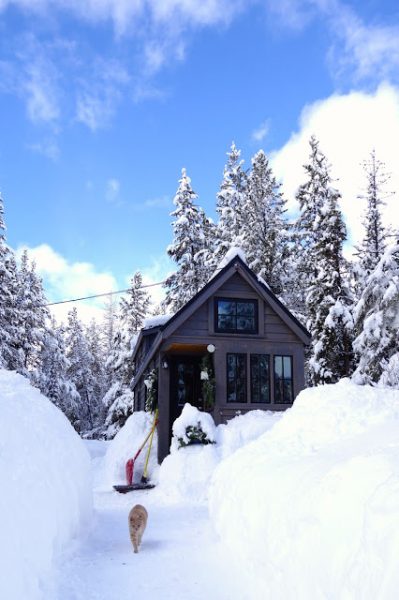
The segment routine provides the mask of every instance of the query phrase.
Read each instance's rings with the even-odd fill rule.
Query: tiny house
[[[140,332],[133,357],[135,368],[133,386],[135,397],[134,410],[144,410],[148,390],[145,383],[149,373],[156,373],[157,380],[159,416],[158,433],[158,456],[160,463],[169,452],[172,425],[186,402],[211,413],[216,423],[225,422],[236,415],[255,409],[281,411],[291,406],[296,396],[305,387],[304,360],[305,348],[310,342],[310,334],[244,262],[239,255],[235,255],[200,291],[173,316],[154,323]]]

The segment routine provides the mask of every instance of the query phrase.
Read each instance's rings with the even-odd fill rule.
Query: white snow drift
[[[84,445],[63,414],[24,378],[16,373],[0,370],[0,481],[1,485],[0,506],[0,598],[9,600],[40,599],[43,582],[50,572],[54,560],[66,542],[76,535],[90,516],[92,503],[89,457]]]
[[[338,384],[305,390],[299,396],[294,405],[272,429],[222,462],[215,472],[210,495],[211,516],[223,541],[237,557],[237,568],[246,567],[253,600],[268,598],[304,600],[329,598],[340,599],[396,599],[399,585],[397,558],[399,554],[399,392],[355,385],[344,379]]]
[[[215,470],[221,461],[242,446],[257,438],[268,430],[281,418],[281,414],[257,410],[244,415],[237,416],[226,424],[215,427],[213,420],[209,414],[201,412],[190,404],[186,404],[180,417],[173,425],[174,436],[172,440],[171,454],[166,457],[160,468],[158,493],[161,497],[170,502],[188,502],[203,503],[207,501],[210,483]],[[191,445],[180,449],[177,439],[185,437],[185,428],[190,425],[199,424],[212,443],[205,445]]]

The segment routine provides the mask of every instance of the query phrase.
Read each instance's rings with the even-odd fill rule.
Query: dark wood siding
[[[217,293],[218,296],[228,295],[232,294],[236,296],[251,297],[257,297],[257,295],[252,287],[237,273],[234,273],[231,278],[220,287]]]
[[[298,342],[298,338],[294,333],[273,310],[267,302],[264,302],[264,335],[267,340],[273,342]]]
[[[177,329],[173,336],[174,337],[205,337],[209,335],[209,317],[208,302],[205,302],[202,306]]]

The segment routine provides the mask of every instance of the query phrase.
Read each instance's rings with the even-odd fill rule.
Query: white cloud
[[[54,161],[58,159],[60,154],[60,150],[56,139],[45,139],[45,140],[28,145],[28,148],[32,151],[42,155]]]
[[[108,60],[97,58],[91,66],[90,71],[78,82],[78,91],[76,101],[76,120],[84,124],[93,131],[106,127],[114,115],[121,100],[124,88],[130,83],[130,77],[127,71],[119,61],[115,60]]]
[[[49,65],[37,63],[29,66],[25,80],[21,82],[22,94],[26,97],[28,116],[34,122],[52,122],[58,120],[60,113],[56,88],[54,84],[54,78],[47,71]]]
[[[0,0],[0,11],[12,5],[33,13],[42,14],[56,8],[60,10],[67,11],[82,19],[93,22],[112,21],[118,35],[130,33],[132,28],[144,18],[149,18],[154,23],[167,24],[175,30],[180,29],[184,26],[198,25],[203,26],[218,23],[229,23],[234,16],[248,6],[250,0],[57,0]]]
[[[355,80],[372,79],[376,77],[380,80],[384,79],[392,75],[396,77],[399,66],[399,27],[391,25],[381,25],[367,24],[347,5],[336,0],[322,1],[318,0],[318,4],[327,15],[328,23],[336,38],[330,53],[330,68],[339,75],[347,70],[352,74]]]
[[[323,20],[329,32],[331,40],[331,45],[328,55],[329,66],[333,74],[339,77],[347,73],[356,81],[368,79],[380,81],[390,76],[397,78],[399,63],[399,27],[391,24],[383,24],[365,23],[348,3],[338,0],[281,0],[277,3],[272,0],[267,0],[267,4],[270,11],[278,15],[282,23],[289,28],[302,29],[317,17]]]
[[[393,174],[387,190],[399,192],[399,167],[397,159],[399,152],[399,88],[384,83],[373,93],[353,92],[343,95],[335,95],[305,107],[300,117],[298,132],[293,133],[286,144],[271,155],[272,165],[275,173],[283,182],[283,189],[289,201],[290,210],[296,210],[294,195],[297,188],[306,178],[303,166],[308,160],[310,135],[315,134],[320,142],[320,147],[332,165],[332,175],[339,179],[335,184],[342,194],[342,209],[353,240],[358,241],[363,236],[362,215],[365,207],[363,202],[356,197],[364,191],[365,177],[361,163],[369,158],[370,151],[375,148],[377,158],[385,163],[387,171]],[[398,200],[396,195],[388,200],[384,214],[386,221],[398,227],[399,223],[397,206]]]
[[[268,119],[262,123],[253,131],[251,135],[251,139],[255,142],[263,142],[269,132],[270,127],[270,123]]]
[[[108,202],[113,203],[117,203],[119,200],[120,187],[120,183],[118,179],[114,178],[112,178],[107,181],[106,186],[106,198]]]
[[[60,117],[60,100],[58,71],[50,57],[50,49],[45,45],[41,45],[32,34],[21,36],[16,45],[11,58],[0,61],[0,89],[5,93],[14,94],[24,101],[29,119],[34,123],[46,123],[55,127]]]
[[[35,247],[20,246],[15,253],[20,257],[25,249],[29,251],[29,257],[36,262],[36,270],[43,280],[45,292],[49,303],[113,292],[121,289],[111,272],[99,272],[93,264],[86,262],[70,262],[46,243]],[[80,319],[87,324],[94,318],[100,323],[104,317],[104,311],[108,296],[102,296],[98,298],[55,305],[50,307],[51,312],[59,322],[67,323],[67,316],[69,311],[76,306]],[[163,281],[174,270],[170,260],[166,255],[155,258],[150,258],[150,265],[140,269],[143,277],[143,284],[152,286],[147,288],[153,304],[152,308],[159,304],[164,297],[164,290],[162,285],[152,285]],[[125,277],[125,282],[122,289],[128,289],[132,274]],[[121,294],[113,294],[113,298],[118,306]]]
[[[33,248],[25,247],[18,248],[17,253],[19,257],[24,249],[28,250],[30,258],[35,261],[38,273],[42,278],[48,301],[52,302],[95,295],[117,290],[117,281],[111,273],[98,272],[92,263],[85,262],[77,262],[71,263],[47,244],[42,244]],[[103,306],[105,298],[98,298],[79,302],[62,304],[52,307],[51,310],[58,320],[66,321],[67,313],[76,305],[80,318],[86,322],[94,317],[101,320],[103,313]]]

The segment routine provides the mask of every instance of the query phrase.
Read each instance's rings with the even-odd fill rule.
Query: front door
[[[170,364],[170,410],[171,426],[176,418],[180,415],[184,405],[187,402],[198,408],[202,408],[203,402],[201,395],[200,367],[201,357],[194,356],[190,357],[184,356],[174,356]]]

